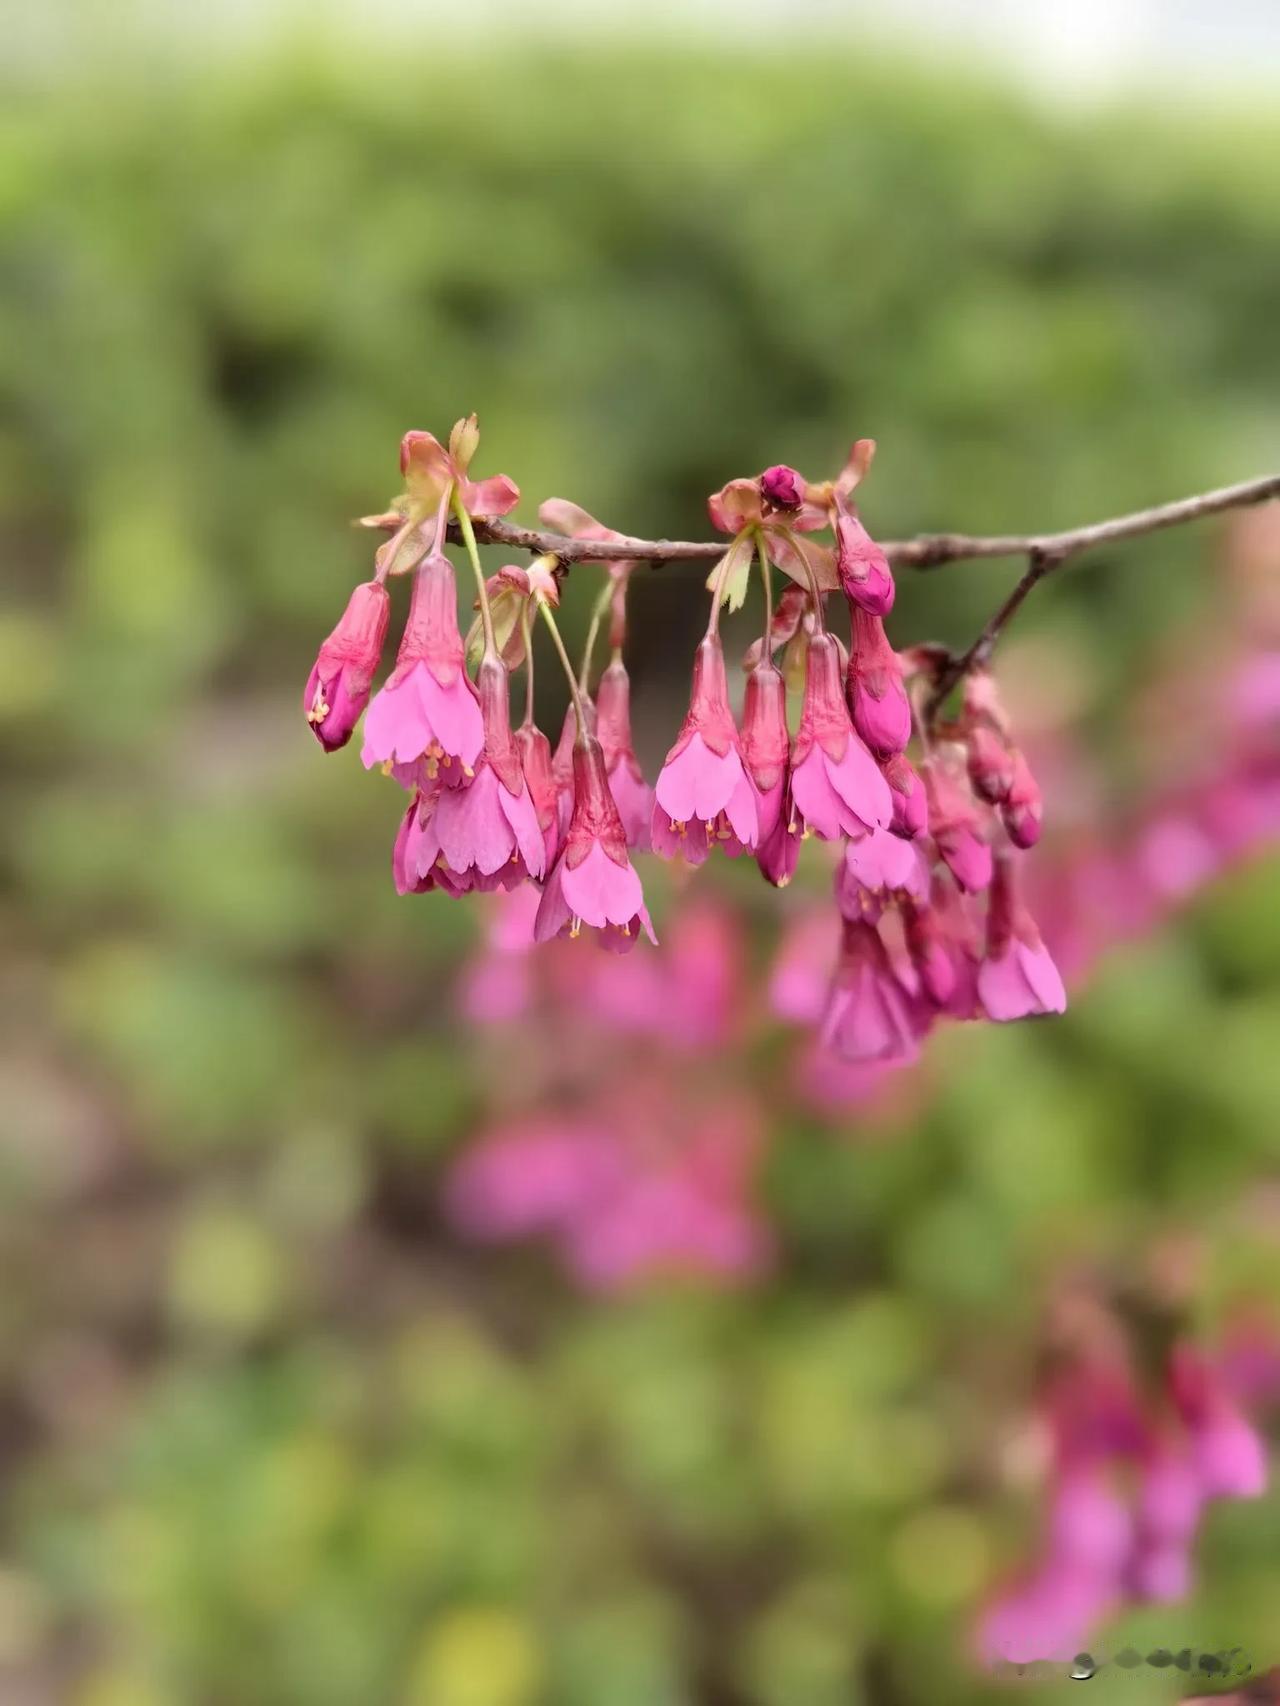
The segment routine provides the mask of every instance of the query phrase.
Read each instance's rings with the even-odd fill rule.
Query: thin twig
[[[1001,633],[1036,584],[1067,560],[1067,553],[1050,551],[1042,547],[1033,547],[1029,553],[1028,567],[1009,595],[989,619],[973,642],[963,653],[953,654],[935,675],[933,689],[923,711],[924,724],[931,726],[949,693],[971,670],[986,665]]]

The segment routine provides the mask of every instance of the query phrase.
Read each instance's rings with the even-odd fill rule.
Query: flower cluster
[[[506,515],[519,500],[519,489],[505,476],[472,482],[468,471],[480,438],[474,416],[455,424],[446,448],[429,432],[406,433],[400,452],[407,487],[388,512],[365,520],[392,535],[378,553],[376,579],[357,589],[343,618],[323,647],[306,691],[307,717],[327,751],[346,744],[367,704],[362,761],[394,777],[410,794],[393,849],[393,874],[399,893],[442,891],[450,896],[535,884],[542,891],[536,926],[538,940],[592,926],[607,946],[623,950],[652,929],[627,846],[639,838],[636,790],[643,787],[630,746],[626,675],[618,656],[603,694],[603,739],[575,684],[566,764],[557,776],[549,742],[533,721],[531,690],[522,726],[511,728],[509,669],[523,660],[532,682],[529,617],[535,607],[549,619],[559,594],[553,564],[541,562],[528,571],[512,566],[487,583],[480,566],[471,522]],[[454,569],[444,550],[451,513],[467,545],[478,580],[481,649],[473,680],[459,629]],[[395,667],[371,703],[369,697],[387,626],[386,577],[412,574],[410,607]],[[615,796],[615,786],[632,824],[630,838]]]
[[[1049,1488],[1040,1557],[1031,1572],[1000,1595],[988,1608],[977,1635],[986,1661],[1071,1660],[1101,1621],[1129,1602],[1175,1602],[1190,1593],[1194,1542],[1208,1506],[1217,1499],[1258,1497],[1266,1487],[1266,1458],[1263,1440],[1240,1406],[1241,1392],[1227,1357],[1212,1358],[1185,1338],[1172,1343],[1155,1386],[1146,1391],[1134,1377],[1123,1336],[1106,1330],[1096,1335],[1093,1350],[1057,1371],[1042,1396],[1041,1423],[1048,1445]]]
[[[771,1260],[772,1238],[757,1201],[756,1181],[766,1130],[766,1107],[740,1083],[734,1064],[745,1041],[744,944],[737,916],[701,895],[679,910],[664,937],[663,953],[624,963],[607,955],[580,956],[567,941],[535,949],[536,894],[519,889],[485,901],[489,926],[484,944],[467,968],[459,995],[472,1046],[493,1051],[492,1116],[451,1167],[444,1200],[450,1219],[466,1236],[490,1243],[541,1235],[553,1244],[575,1281],[595,1291],[619,1291],[674,1273],[729,1285],[756,1278]]]
[[[1017,858],[1040,837],[1041,796],[987,672],[970,672],[956,716],[931,730],[915,712],[948,660],[933,647],[896,652],[884,630],[896,593],[888,560],[860,522],[851,495],[870,467],[874,444],[859,440],[836,478],[815,483],[782,464],[728,484],[708,500],[711,521],[730,541],[711,572],[709,623],[694,655],[689,709],[651,790],[634,755],[624,649],[629,560],[609,558],[580,671],[571,666],[554,618],[563,566],[552,554],[485,579],[471,522],[505,515],[520,496],[506,476],[473,482],[468,471],[480,438],[474,416],[456,424],[446,446],[424,431],[406,434],[400,455],[407,488],[385,514],[366,519],[391,535],[319,657],[306,691],[306,715],[327,751],[345,744],[367,703],[362,759],[394,777],[410,795],[395,843],[392,868],[400,893],[538,888],[535,940],[592,929],[603,946],[624,951],[653,930],[631,854],[647,851],[697,867],[715,853],[752,860],[775,888],[791,881],[805,840],[827,842],[839,855],[831,933],[841,946],[819,1027],[823,1046],[845,1063],[899,1064],[916,1058],[923,1035],[942,1018],[1008,1020],[1063,1010],[1063,984],[1021,897]],[[556,751],[533,720],[533,618],[545,620],[568,679],[571,703]],[[735,717],[719,626],[722,608],[740,608],[757,567],[764,596],[764,633],[746,655],[741,717]],[[394,670],[368,702],[388,621],[387,576],[412,575],[410,609]],[[451,518],[475,571],[480,616],[467,646],[458,627],[454,570],[445,552]],[[577,541],[623,539],[575,505],[550,499],[540,518]],[[509,671],[525,668],[526,717],[511,728]],[[611,659],[591,692],[594,643],[607,615]],[[832,602],[848,608],[848,643],[828,628]],[[788,681],[800,699],[793,733],[788,714]],[[772,570],[789,581],[774,607]]]

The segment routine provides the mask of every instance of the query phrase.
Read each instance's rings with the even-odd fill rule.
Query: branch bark
[[[1036,584],[1075,556],[1102,546],[1185,524],[1212,515],[1280,498],[1280,474],[1273,474],[1162,505],[1057,533],[984,536],[950,533],[882,543],[882,548],[893,565],[927,571],[953,562],[1025,555],[1029,564],[1020,580],[965,652],[942,656],[924,712],[925,724],[933,723],[951,691],[970,671],[986,663],[1003,631]],[[628,537],[615,540],[574,539],[555,533],[494,520],[474,523],[477,540],[537,554],[552,554],[567,564],[584,561],[691,562],[713,561],[724,553],[728,541],[646,540]]]
[[[955,533],[923,535],[907,540],[882,542],[882,548],[893,565],[926,570],[959,561],[1038,554],[1060,560],[1103,545],[1191,522],[1200,518],[1280,497],[1280,472],[1129,514],[1057,533],[983,536]],[[629,537],[614,540],[573,539],[557,533],[515,525],[499,520],[474,522],[477,540],[537,554],[555,554],[562,562],[635,560],[648,562],[711,561],[723,555],[728,540],[698,541],[651,540]]]

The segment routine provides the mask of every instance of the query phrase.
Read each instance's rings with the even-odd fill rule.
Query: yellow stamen
[[[780,889],[785,887],[790,883],[791,879],[790,875],[782,875],[777,881],[775,886]]]
[[[579,936],[581,932],[581,919],[575,915],[571,920],[570,939],[576,940]]]
[[[475,772],[471,766],[463,765],[463,775],[469,779],[474,778]]]
[[[331,708],[324,700],[322,690],[318,688],[312,705],[307,714],[308,720],[315,725],[322,722],[327,718]]]
[[[393,760],[389,759],[382,762],[380,767],[382,776],[386,777],[391,776],[393,768]]]
[[[812,837],[813,831],[807,824],[801,835],[801,840],[806,841]]]
[[[631,933],[629,922],[621,927],[622,934],[627,937],[629,937]]]

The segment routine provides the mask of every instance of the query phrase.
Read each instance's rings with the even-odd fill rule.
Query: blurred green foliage
[[[670,1290],[609,1307],[572,1296],[538,1255],[466,1251],[439,1225],[432,1182],[483,1101],[450,1022],[450,971],[469,936],[463,908],[397,902],[385,870],[399,801],[351,755],[322,763],[297,709],[309,662],[369,555],[347,523],[395,490],[398,434],[480,410],[480,470],[513,473],[530,501],[557,492],[634,531],[701,532],[705,493],[774,459],[828,472],[855,434],[882,442],[865,514],[877,532],[1061,526],[1256,472],[1275,459],[1279,351],[1276,147],[1228,123],[1115,114],[1068,124],[1000,94],[869,62],[763,63],[657,55],[438,60],[298,42],[275,56],[194,72],[108,60],[12,101],[1,154],[0,503],[8,592],[0,621],[5,981],[0,1441],[12,1490],[0,1595],[4,1698],[107,1706],[789,1706],[982,1697],[964,1662],[966,1622],[995,1569],[1026,1550],[1028,1494],[989,1492],[995,1441],[1031,1388],[1030,1330],[1057,1260],[1121,1261],[1162,1227],[1216,1227],[1204,1318],[1237,1286],[1277,1287],[1234,1219],[1237,1198],[1276,1159],[1280,893],[1274,863],[1210,898],[1185,932],[1117,958],[1063,1025],[944,1046],[945,1092],[894,1142],[794,1128],[780,1135],[766,1182],[784,1250],[778,1280],[745,1299]],[[1076,637],[1100,729],[1170,622],[1209,608],[1201,539],[1186,533],[1099,555],[1046,587],[1028,625]],[[1275,1502],[1214,1517],[1196,1605],[1134,1619],[1115,1638],[1275,1645]],[[637,587],[634,671],[648,755],[664,747],[701,600],[676,572]],[[1010,569],[977,565],[903,585],[898,635],[962,638],[982,619]],[[1130,1702],[1170,1689],[1152,1674],[1093,1684]]]

